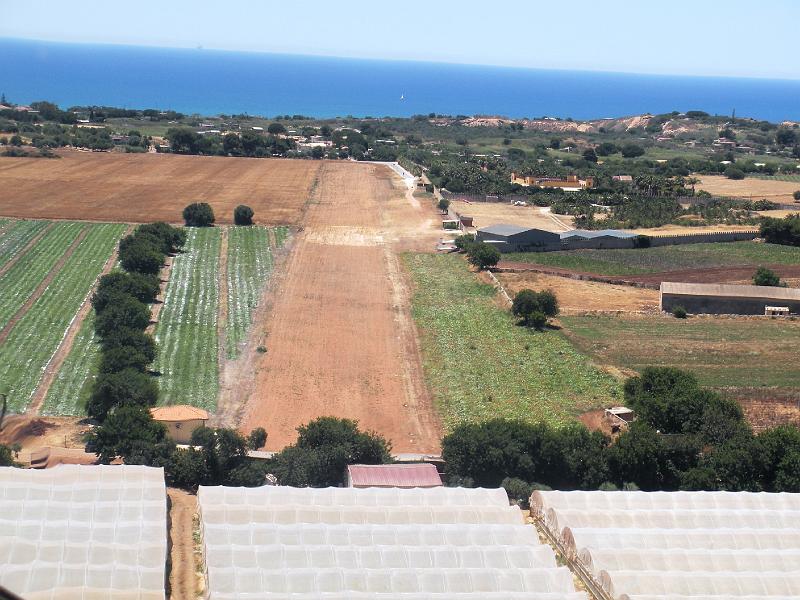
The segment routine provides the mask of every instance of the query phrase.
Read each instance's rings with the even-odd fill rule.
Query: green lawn
[[[638,370],[646,366],[673,366],[694,372],[703,385],[722,387],[756,387],[761,386],[800,387],[800,370],[796,369],[797,343],[800,338],[800,321],[786,320],[696,317],[683,320],[662,316],[565,316],[560,318],[568,335],[578,347],[594,356],[599,363]]]
[[[12,328],[8,337],[0,347],[0,381],[8,391],[9,408],[13,411],[21,411],[25,409],[42,376],[43,370],[59,346],[78,309],[83,302],[126,227],[121,224],[90,225],[73,223],[78,229],[67,228],[73,238],[84,227],[89,229],[88,233],[65,263],[53,281],[19,321]],[[19,277],[27,275],[16,271],[18,264],[7,275],[14,273]],[[46,235],[31,252],[39,248],[48,239]],[[61,254],[67,247],[62,245]],[[57,224],[55,232],[61,228]]]
[[[211,410],[215,410],[218,387],[218,343],[217,320],[219,304],[219,285],[218,278],[221,235],[219,228],[188,228],[188,239],[183,251],[175,257],[155,333],[159,353],[153,368],[159,372],[160,400],[162,404],[189,404]]]
[[[533,253],[511,253],[502,255],[504,260],[524,262],[571,269],[605,275],[632,275],[684,269],[741,265],[783,264],[791,265],[800,264],[800,248],[743,241],[743,242],[691,244],[642,249],[579,250]]]
[[[452,255],[405,254],[404,262],[415,283],[412,311],[420,332],[425,374],[446,428],[450,429],[459,423],[501,417],[562,424],[584,411],[614,402],[621,396],[620,382],[597,369],[558,331],[535,332],[518,326],[510,313],[496,306],[494,288],[477,281],[462,258]]]

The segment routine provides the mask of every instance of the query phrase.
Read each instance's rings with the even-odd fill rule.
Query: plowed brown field
[[[439,449],[440,429],[423,378],[416,333],[409,306],[409,288],[396,254],[399,248],[415,247],[421,243],[432,249],[439,233],[432,227],[436,216],[432,206],[419,203],[402,189],[387,167],[343,162],[325,162],[302,228],[284,268],[285,275],[273,292],[273,310],[265,323],[255,325],[267,328],[266,353],[258,355],[249,367],[255,371],[255,380],[247,398],[242,429],[264,426],[269,435],[267,449],[279,449],[295,440],[297,427],[316,417],[327,415],[357,419],[362,428],[377,431],[392,441],[394,452],[433,452]]]
[[[91,153],[74,151],[62,151],[59,159],[20,158],[0,157],[0,216],[28,218],[65,219],[139,223],[157,221],[180,222],[183,207],[192,202],[202,201],[212,204],[218,223],[231,223],[234,207],[245,203],[254,209],[256,221],[263,224],[297,224],[321,161],[188,156],[156,154]]]

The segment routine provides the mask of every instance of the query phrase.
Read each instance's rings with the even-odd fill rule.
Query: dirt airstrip
[[[256,324],[265,336],[266,353],[253,355],[254,384],[240,386],[246,398],[242,430],[263,426],[269,434],[267,449],[279,449],[295,440],[297,427],[322,414],[358,419],[362,428],[377,431],[392,441],[394,452],[431,452],[439,450],[440,429],[423,378],[416,333],[409,306],[410,289],[399,264],[397,252],[423,243],[432,249],[439,234],[434,227],[436,214],[430,204],[417,202],[385,166],[343,162],[325,162],[307,211],[306,217],[272,295],[272,310],[265,322]]]
[[[231,223],[234,207],[245,203],[254,209],[256,222],[264,224],[297,224],[301,217],[304,204],[321,163],[308,160],[258,159],[150,154],[92,153],[61,150],[58,159],[0,157],[0,216],[26,218],[88,220],[118,222],[180,222],[182,208],[192,202],[208,202],[213,207],[218,223]]]

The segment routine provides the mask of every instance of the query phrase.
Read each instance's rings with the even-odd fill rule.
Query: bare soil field
[[[554,291],[559,300],[559,304],[562,314],[572,314],[600,311],[607,312],[617,311],[622,312],[659,312],[659,294],[656,290],[594,281],[580,280],[559,276],[527,272],[523,273],[499,273],[495,275],[512,298],[519,291],[526,288],[536,290],[550,289]]]
[[[533,227],[549,231],[558,232],[565,231],[573,228],[574,218],[570,216],[550,214],[548,209],[532,206],[515,206],[509,203],[477,202],[468,203],[461,201],[452,201],[451,208],[459,214],[472,216],[474,220],[474,227],[479,228],[501,223],[529,227]]]
[[[767,180],[752,178],[746,178],[742,180],[733,180],[723,176],[702,175],[698,176],[702,181],[697,185],[697,189],[709,192],[714,195],[758,199],[765,199],[773,201],[790,203],[794,201],[792,193],[800,188],[800,184],[795,182],[774,180]]]
[[[18,458],[19,462],[26,464],[30,462],[31,454],[39,450],[46,448],[56,449],[61,448],[72,450],[83,450],[85,446],[83,439],[84,434],[89,431],[90,427],[81,423],[79,417],[43,417],[24,415],[6,415],[0,435],[0,444],[11,446],[18,443],[21,448]]]
[[[256,322],[254,334],[265,337],[266,353],[256,354],[248,369],[254,373],[253,387],[239,386],[246,402],[241,428],[246,431],[262,425],[268,432],[267,450],[278,450],[296,440],[296,427],[325,414],[357,419],[362,428],[380,433],[391,441],[395,452],[437,452],[439,445],[440,427],[424,382],[416,332],[409,308],[409,285],[399,263],[396,251],[421,244],[431,249],[438,235],[434,207],[417,202],[385,166],[330,161],[324,164],[303,224],[271,296],[272,310],[265,322]]]
[[[800,394],[797,390],[777,388],[740,388],[727,391],[727,395],[737,400],[742,406],[747,420],[756,431],[761,431],[765,429],[781,425],[793,425],[800,428]]]
[[[245,203],[253,208],[257,223],[292,225],[298,223],[321,162],[308,160],[234,158],[152,154],[94,153],[62,150],[59,159],[44,159],[0,157],[0,215],[9,217],[84,220],[137,223],[159,221],[180,222],[182,208],[192,202],[202,201],[212,204],[218,223],[231,223],[234,207]]]
[[[757,225],[726,225],[722,224],[705,226],[695,226],[670,224],[655,228],[646,228],[634,229],[628,230],[637,234],[648,235],[663,235],[694,234],[724,232],[751,231],[759,229]]]

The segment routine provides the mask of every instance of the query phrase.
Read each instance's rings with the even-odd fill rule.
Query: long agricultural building
[[[692,314],[775,315],[800,314],[800,289],[766,286],[662,282],[660,288],[660,310],[670,312],[677,307],[681,307]]]
[[[258,488],[200,487],[198,494],[209,600],[270,600],[355,600],[359,599],[384,600],[587,600],[586,594],[575,590],[571,571],[557,565],[552,548],[540,542],[535,527],[525,524],[520,509],[510,506],[504,490],[449,488],[384,489],[330,488],[319,489],[266,486]]]
[[[535,491],[531,498],[531,511],[562,549],[575,568],[601,588],[606,597],[618,600],[701,600],[744,599],[785,600],[800,598],[800,494],[782,493],[710,492]]]

